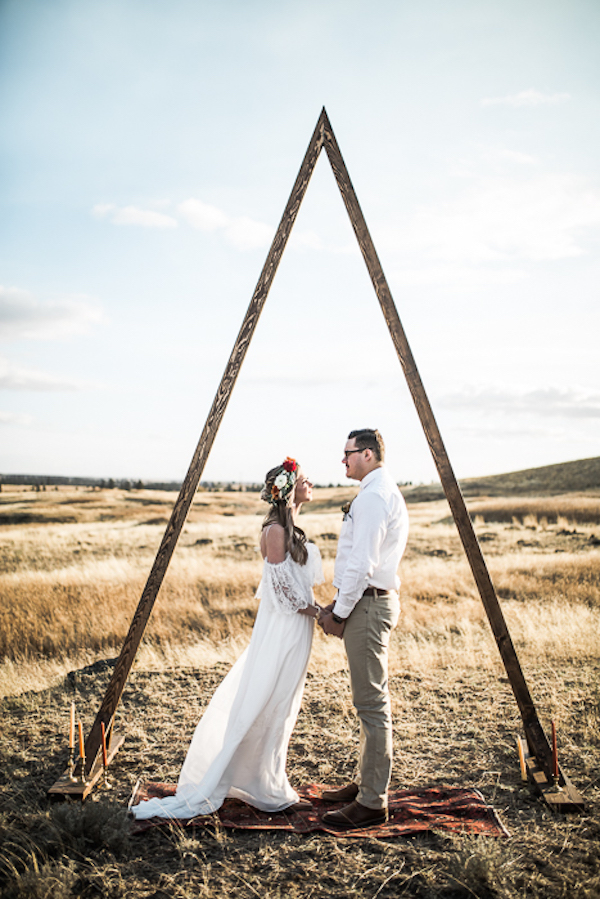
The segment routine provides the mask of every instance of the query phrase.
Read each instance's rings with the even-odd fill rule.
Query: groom
[[[387,821],[387,792],[391,774],[392,754],[392,726],[388,679],[388,648],[391,631],[398,621],[399,610],[397,569],[406,545],[408,533],[408,516],[405,503],[395,483],[384,465],[385,446],[378,430],[364,429],[351,431],[346,442],[343,460],[348,478],[360,481],[360,490],[344,516],[335,563],[334,585],[337,589],[336,599],[320,617],[319,623],[325,634],[343,638],[348,659],[353,702],[360,720],[360,753],[358,775],[354,782],[338,790],[324,791],[324,801],[349,803],[339,810],[326,813],[323,818],[326,824],[349,829],[367,827]]]

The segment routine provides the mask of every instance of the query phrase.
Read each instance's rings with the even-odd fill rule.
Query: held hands
[[[308,606],[298,610],[298,613],[314,618],[325,634],[335,636],[341,639],[343,635],[345,626],[345,621],[339,623],[333,620],[332,613],[335,602],[331,602],[327,607],[322,607],[317,604]]]
[[[345,621],[338,623],[333,620],[332,614],[332,610],[334,603],[324,608],[318,618],[318,623],[322,630],[327,635],[332,635],[341,639],[343,636],[345,625]]]

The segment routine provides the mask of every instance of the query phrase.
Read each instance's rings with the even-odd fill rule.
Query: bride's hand
[[[318,604],[316,605],[309,605],[305,607],[298,610],[298,613],[301,614],[306,615],[315,619],[317,621],[322,610]]]
[[[343,636],[345,625],[345,620],[340,623],[335,622],[333,619],[330,611],[325,611],[319,621],[319,625],[325,635],[332,635],[342,640]]]

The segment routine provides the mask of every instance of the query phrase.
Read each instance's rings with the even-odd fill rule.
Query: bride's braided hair
[[[277,523],[283,527],[286,535],[286,547],[294,561],[302,565],[306,563],[308,556],[306,545],[307,539],[303,530],[295,525],[292,514],[292,506],[295,495],[295,487],[299,466],[292,460],[286,459],[284,463],[273,468],[266,474],[264,486],[261,493],[261,499],[270,503],[271,507],[262,524],[262,529],[271,524]],[[278,478],[281,485],[283,481],[284,475],[288,483],[278,489],[275,483]],[[294,468],[291,467],[290,462],[294,462]]]

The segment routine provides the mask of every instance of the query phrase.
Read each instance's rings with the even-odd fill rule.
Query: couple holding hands
[[[289,458],[267,474],[261,497],[271,505],[263,523],[260,546],[264,562],[262,578],[257,593],[260,603],[250,643],[216,690],[195,731],[173,796],[141,802],[130,809],[137,820],[155,817],[186,819],[215,812],[227,797],[234,797],[268,813],[311,807],[290,785],[286,772],[288,745],[300,707],[311,648],[315,620],[326,635],[343,639],[348,659],[353,702],[360,720],[360,756],[354,782],[322,794],[325,801],[344,804],[340,809],[327,812],[323,819],[327,825],[346,830],[372,826],[387,821],[387,795],[392,763],[392,727],[387,668],[389,637],[399,618],[398,581],[397,571],[408,537],[408,517],[404,500],[384,464],[385,446],[377,430],[363,429],[350,432],[342,457],[347,477],[360,482],[360,492],[345,511],[335,562],[334,585],[337,589],[335,601],[324,609],[315,604],[312,587],[323,580],[320,553],[296,523],[301,507],[312,500],[312,484],[295,460]]]

